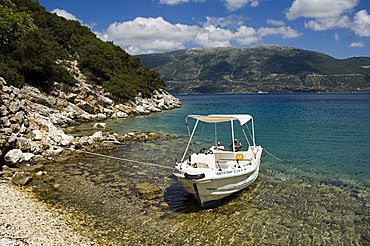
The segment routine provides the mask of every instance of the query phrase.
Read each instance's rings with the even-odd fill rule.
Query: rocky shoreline
[[[128,141],[149,141],[158,139],[160,134],[152,132],[130,132],[122,134],[107,131],[104,120],[119,118],[123,119],[132,116],[144,115],[180,107],[182,102],[164,90],[154,91],[151,98],[144,98],[139,94],[135,99],[122,102],[116,101],[99,86],[88,84],[83,74],[79,71],[75,62],[71,62],[68,69],[79,83],[72,87],[55,83],[54,90],[47,94],[34,87],[26,86],[19,88],[8,85],[4,79],[0,76],[0,202],[0,245],[96,245],[73,230],[73,226],[67,223],[67,218],[60,213],[49,208],[45,204],[37,202],[30,194],[25,193],[13,186],[25,186],[34,180],[49,176],[43,168],[44,163],[56,162],[70,159],[80,154],[79,150],[90,151],[98,151],[104,149],[111,148]],[[91,134],[87,135],[76,134],[73,130],[77,124],[91,122],[92,128]],[[52,188],[59,189],[58,184],[52,184]]]
[[[100,122],[110,118],[126,118],[130,116],[143,115],[175,108],[181,106],[181,102],[164,90],[154,91],[151,98],[143,98],[140,94],[132,100],[128,100],[123,103],[115,101],[100,86],[96,86],[86,83],[86,79],[77,68],[76,64],[72,64],[70,68],[72,73],[79,82],[76,86],[66,88],[62,84],[55,83],[55,89],[49,94],[43,93],[35,87],[25,86],[21,89],[8,85],[4,79],[0,77],[0,98],[2,102],[0,106],[0,158],[1,166],[17,167],[25,163],[31,165],[45,161],[52,161],[54,157],[62,154],[66,149],[71,150],[83,148],[90,148],[103,142],[109,142],[118,144],[123,141],[142,139],[149,139],[157,136],[153,133],[139,134],[131,133],[124,135],[99,131],[105,128],[105,123]],[[85,122],[93,121],[99,122],[94,125],[96,132],[89,136],[74,136],[65,132],[64,128]]]

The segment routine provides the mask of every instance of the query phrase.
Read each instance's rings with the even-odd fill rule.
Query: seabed
[[[46,171],[51,175],[44,180],[33,182],[32,190],[40,199],[67,215],[75,226],[83,235],[93,238],[103,245],[151,244],[160,245],[259,245],[370,245],[370,190],[368,186],[343,181],[315,178],[295,174],[287,170],[273,169],[274,160],[267,157],[262,158],[261,174],[253,185],[233,196],[226,199],[218,206],[206,209],[202,209],[191,196],[187,195],[168,170],[160,170],[149,167],[141,167],[137,164],[115,161],[89,156],[84,156],[71,161],[46,166]],[[154,142],[142,143],[129,143],[111,151],[110,155],[159,163],[173,167],[175,157],[180,155],[181,148],[171,148],[180,140],[175,135]],[[141,198],[135,189],[136,183],[149,181],[162,187],[163,194],[149,198]],[[60,189],[51,189],[50,182],[62,184]],[[164,160],[164,155],[174,158]]]

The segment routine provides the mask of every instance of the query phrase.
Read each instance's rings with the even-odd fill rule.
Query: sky
[[[103,0],[39,0],[46,10],[68,19],[77,20],[83,25],[88,26],[100,39],[112,41],[132,55],[163,52],[189,48],[216,47],[236,47],[245,48],[263,45],[282,45],[322,52],[337,58],[345,58],[357,56],[370,56],[370,0]]]

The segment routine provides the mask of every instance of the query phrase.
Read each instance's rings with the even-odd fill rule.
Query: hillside
[[[145,96],[150,96],[153,91],[165,87],[158,73],[143,66],[139,59],[132,57],[119,47],[110,42],[103,42],[88,28],[76,21],[68,20],[48,12],[35,0],[1,0],[0,6],[0,75],[11,85],[21,87],[27,84],[37,87],[48,93],[53,90],[54,82],[62,83],[67,87],[75,84],[76,81],[68,71],[66,65],[77,60],[78,67],[88,78],[87,82],[94,85],[103,86],[106,92],[109,92],[111,97],[120,100],[132,99],[140,93]]]
[[[163,53],[142,55],[138,56],[144,65],[154,69],[161,74],[171,92],[178,93],[240,93],[260,91],[370,91],[370,57],[364,57],[344,59],[336,59],[330,56],[317,52],[282,46],[261,46],[257,47],[240,49],[236,48],[216,48],[190,49]]]

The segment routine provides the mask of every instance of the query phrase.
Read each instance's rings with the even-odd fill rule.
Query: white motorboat
[[[210,115],[206,116],[198,115],[189,115],[186,119],[187,126],[189,126],[188,119],[194,119],[195,123],[192,131],[188,128],[190,138],[188,142],[184,153],[180,162],[176,162],[174,174],[187,193],[193,194],[202,206],[207,202],[218,200],[226,197],[245,188],[255,181],[258,175],[261,157],[263,149],[261,146],[257,146],[255,142],[253,117],[249,115]],[[194,150],[193,137],[200,122],[203,122],[201,135],[203,135],[205,125],[214,124],[214,145],[207,149],[202,149],[198,152]],[[229,151],[223,145],[218,142],[218,131],[226,124],[231,127],[231,136],[227,140],[231,142]],[[234,121],[240,124],[240,128],[248,147],[243,149],[240,140],[235,139],[235,135],[234,128],[239,127],[234,125]],[[220,132],[225,136],[225,131]],[[249,136],[245,133],[247,129]]]

